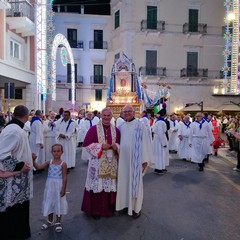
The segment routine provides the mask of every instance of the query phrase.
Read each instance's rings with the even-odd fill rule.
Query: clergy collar
[[[15,118],[14,118],[5,126],[12,124],[16,124],[20,127],[23,128],[24,127],[24,123],[21,121]]]
[[[131,122],[136,119],[135,118],[134,116],[132,119],[127,121],[128,120],[124,120],[127,122]]]

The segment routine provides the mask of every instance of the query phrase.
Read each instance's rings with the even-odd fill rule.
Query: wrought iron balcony
[[[142,20],[141,23],[141,31],[150,30],[150,31],[163,32],[165,29],[165,21],[154,21]]]
[[[181,68],[180,75],[182,77],[208,77],[208,69],[193,69],[183,68],[182,70]]]
[[[140,67],[139,70],[140,73],[141,71],[141,75],[158,76],[166,76],[166,67],[159,67],[155,68],[149,67]]]
[[[90,83],[93,85],[105,85],[106,83],[106,76],[102,76],[97,75],[93,76],[90,76]]]
[[[68,77],[67,75],[57,75],[56,78],[56,83],[59,84],[71,84],[71,76]],[[79,75],[78,74],[75,78],[75,83],[82,84],[83,84],[83,76]]]
[[[33,36],[35,34],[34,13],[34,9],[33,5],[28,2],[29,1],[24,0],[22,1],[8,1],[11,6],[11,8],[10,9],[6,9],[6,21],[9,26],[11,30],[15,30],[16,32],[17,33],[22,34],[23,37],[29,36]]]
[[[107,49],[108,47],[108,45],[106,41],[89,41],[89,49]]]
[[[198,33],[203,35],[207,34],[207,24],[200,23],[198,24],[194,24],[184,23],[183,28],[183,32],[184,34],[189,33]]]
[[[33,23],[34,21],[34,9],[33,5],[26,0],[21,0],[23,1],[9,1],[9,3],[11,6],[11,8],[6,10],[6,16],[9,17],[25,17],[29,18]]]
[[[69,43],[71,48],[75,48],[82,49],[84,48],[84,42],[79,40],[74,41],[76,40],[68,40]]]

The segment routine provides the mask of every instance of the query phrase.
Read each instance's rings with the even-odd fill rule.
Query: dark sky
[[[110,15],[110,0],[54,0],[53,2],[53,6],[58,5],[58,4],[61,5],[61,11],[63,11],[65,5],[66,6],[67,6],[69,12],[79,12],[81,4],[83,4],[85,7],[85,14],[93,14],[106,15]],[[54,9],[55,11],[55,6]]]

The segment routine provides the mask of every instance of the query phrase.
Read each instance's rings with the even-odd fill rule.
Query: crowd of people
[[[184,161],[190,161],[198,164],[198,170],[202,172],[210,154],[218,156],[218,149],[224,141],[220,137],[221,131],[226,134],[230,147],[229,152],[237,151],[238,165],[233,169],[240,172],[240,126],[238,117],[225,116],[222,120],[210,114],[198,112],[193,118],[188,114],[181,117],[175,114],[168,115],[166,109],[161,109],[154,118],[144,110],[137,119],[134,109],[131,105],[126,105],[122,110],[118,118],[114,119],[111,108],[104,108],[101,112],[95,111],[81,112],[75,117],[67,110],[60,109],[58,114],[52,111],[43,117],[42,110],[30,111],[24,106],[20,105],[15,108],[11,119],[6,120],[3,114],[0,115],[1,130],[0,137],[0,230],[0,235],[4,239],[25,239],[30,236],[29,213],[29,201],[33,196],[33,175],[41,173],[44,169],[48,169],[48,175],[43,195],[42,214],[47,217],[47,221],[41,226],[42,231],[54,226],[56,232],[62,232],[61,216],[68,213],[68,203],[66,198],[67,176],[76,166],[76,150],[79,146],[82,150],[81,159],[86,161],[88,165],[87,174],[81,209],[85,213],[95,219],[113,216],[115,211],[137,218],[141,215],[143,200],[143,177],[149,166],[154,174],[163,175],[167,173],[169,164],[169,157],[171,153],[177,154],[178,158]],[[13,224],[13,217],[17,225]],[[17,191],[12,191],[13,187]]]

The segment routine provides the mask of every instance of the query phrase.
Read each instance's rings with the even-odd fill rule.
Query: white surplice
[[[92,125],[94,125],[98,124],[99,120],[100,120],[98,116],[94,116],[92,120]]]
[[[76,133],[75,135],[76,127],[76,123],[71,119],[65,122],[63,119],[59,119],[56,124],[56,142],[62,144],[63,148],[63,153],[61,157],[62,160],[66,162],[68,168],[75,167],[76,161]],[[60,135],[58,134],[63,134],[67,137],[65,139],[57,137]],[[69,123],[70,121],[70,125]]]
[[[85,132],[84,134],[83,127],[84,119],[78,119],[76,120],[77,128],[77,143],[83,143],[85,136]]]
[[[118,117],[116,123],[116,127],[120,128],[119,127],[126,121],[121,117],[122,116]]]
[[[45,160],[44,148],[40,148],[40,144],[44,145],[43,129],[43,125],[42,121],[38,120],[35,120],[31,125],[31,127],[29,139],[30,148],[33,154],[34,152],[37,156],[36,162],[41,165],[42,164],[46,161]]]
[[[177,151],[179,142],[178,135],[177,131],[178,131],[179,124],[177,120],[171,121],[173,120],[169,120],[170,124],[170,128],[168,132],[169,134],[169,150],[172,151]]]
[[[141,118],[140,119],[141,123],[142,122],[146,129],[148,133],[150,141],[152,141],[152,135],[151,131],[150,122],[148,118],[147,117],[143,117]]]
[[[139,213],[142,207],[143,199],[143,181],[142,164],[147,162],[150,166],[153,162],[153,158],[151,142],[149,141],[149,137],[146,129],[143,125],[138,119],[131,120],[133,121],[123,123],[120,129],[121,135],[120,146],[120,150],[118,170],[118,182],[117,189],[116,210],[118,211],[128,207],[128,215],[132,215],[134,210],[135,213]]]
[[[82,133],[83,143],[85,138],[85,137],[87,133],[91,126],[95,125],[97,124],[94,124],[93,120],[90,120],[86,118],[83,122],[81,128],[82,126],[81,131],[82,129]]]
[[[202,163],[203,159],[205,158],[209,151],[209,146],[214,140],[211,127],[209,123],[204,120],[200,122],[203,124],[201,125],[197,122],[196,121],[192,123],[191,124],[189,139],[189,144],[193,145],[192,146],[191,157],[191,161],[194,162],[198,163]]]
[[[182,140],[179,141],[178,148],[178,157],[182,159],[186,159],[190,160],[191,154],[191,149],[189,145],[189,137],[191,125],[191,122],[185,125],[184,122],[180,122],[182,123],[179,123],[178,134],[178,136],[182,136]]]
[[[153,145],[153,149],[154,163],[151,167],[159,170],[166,169],[166,166],[169,166],[169,156],[168,143],[166,135],[167,128],[166,123],[164,120],[160,120],[155,122],[152,128],[153,134],[154,132]]]
[[[25,131],[19,125],[15,124],[10,124],[3,129],[0,136],[0,170],[5,171],[13,171],[10,161],[6,162],[3,160],[10,156],[14,157],[19,162],[24,162],[29,164],[31,168],[29,172],[18,174],[12,177],[7,178],[1,180],[0,188],[2,195],[0,198],[0,212],[5,211],[6,207],[12,206],[18,203],[22,203],[27,200],[31,199],[33,196],[33,185],[32,178],[33,180],[32,167],[33,167],[31,150],[29,145],[29,141]],[[4,188],[1,187],[4,186]]]
[[[44,145],[45,159],[47,160],[51,160],[53,158],[52,153],[52,144],[53,146],[56,142],[56,121],[47,119],[43,124],[44,130]]]

